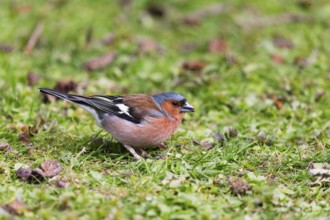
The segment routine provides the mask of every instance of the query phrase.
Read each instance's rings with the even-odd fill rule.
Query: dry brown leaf
[[[278,110],[279,110],[283,108],[283,104],[282,100],[279,99],[281,98],[279,98],[274,95],[269,95],[269,98],[272,99],[275,106]]]
[[[102,69],[111,64],[114,60],[116,56],[117,55],[113,52],[108,52],[108,53],[85,62],[83,65],[84,68],[89,71],[97,70]]]
[[[16,172],[17,176],[18,176],[23,180],[27,180],[30,176],[32,172],[32,171],[31,169],[19,168]]]
[[[13,51],[14,49],[11,45],[5,44],[0,44],[0,52],[9,53]]]
[[[193,71],[199,71],[203,70],[206,65],[204,62],[195,60],[196,61],[190,60],[192,61],[185,61],[182,66],[183,69]]]
[[[41,164],[41,167],[44,172],[44,175],[47,177],[53,177],[58,175],[62,170],[62,168],[58,161],[54,160],[47,160]]]
[[[60,188],[64,188],[68,186],[69,183],[67,181],[63,180],[58,180],[56,183],[56,187]]]
[[[43,171],[37,168],[32,170],[30,169],[21,168],[16,171],[17,176],[18,176],[23,180],[27,181],[29,183],[37,184],[42,182],[46,180],[45,175]]]
[[[19,140],[26,144],[30,142],[30,138],[34,136],[38,133],[38,131],[37,127],[33,126],[31,127],[27,125],[24,125],[21,127],[21,131],[18,136]]]
[[[148,53],[156,51],[161,51],[162,48],[160,46],[154,39],[144,39],[139,42],[139,52],[142,53]]]
[[[273,43],[276,47],[281,48],[291,49],[294,48],[294,43],[290,40],[281,36],[275,36],[273,39]]]
[[[10,146],[8,142],[0,142],[0,151],[7,150]]]
[[[271,57],[271,61],[272,59],[273,63],[278,64],[283,64],[284,62],[284,61],[283,57],[278,54],[272,54]]]
[[[25,214],[29,210],[28,206],[19,199],[16,198],[15,200],[9,203],[4,205],[3,208],[9,213],[13,215],[21,215]]]
[[[77,90],[78,85],[79,84],[74,81],[70,80],[71,81],[58,81],[53,89],[59,92],[66,93],[73,92]],[[42,93],[42,101],[45,103],[49,102],[53,102],[60,99],[60,98],[55,97],[50,95],[45,95],[47,94]]]
[[[148,13],[152,16],[156,18],[162,18],[166,15],[166,11],[164,7],[161,5],[151,4],[153,5],[148,6],[146,10],[147,10]]]
[[[41,77],[37,74],[33,72],[28,72],[27,77],[28,85],[31,86],[35,85],[39,82],[40,78]]]
[[[226,40],[223,38],[214,38],[216,39],[212,39],[209,43],[209,52],[215,53],[219,53],[223,54],[227,53],[228,48]]]
[[[219,132],[215,132],[214,134],[213,132],[213,136],[215,140],[215,141],[221,144],[223,144],[225,141],[225,136]]]
[[[247,191],[251,190],[251,188],[247,181],[244,180],[239,178],[231,177],[230,177],[228,181],[229,183],[230,188],[233,194],[238,195],[242,195],[246,194]]]

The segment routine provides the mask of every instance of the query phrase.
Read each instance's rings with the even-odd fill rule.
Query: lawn
[[[330,215],[329,165],[330,159],[330,43],[330,3],[325,0],[291,0],[248,1],[234,0],[212,1],[182,0],[158,1],[138,0],[98,1],[80,0],[18,1],[0,0],[0,183],[0,219],[237,219],[328,219]],[[153,94],[170,91],[183,95],[196,110],[193,114],[186,114],[184,122],[167,142],[167,150],[153,149],[148,151],[149,157],[137,161],[112,137],[96,125],[94,119],[85,111],[67,102],[44,97],[36,90],[41,87],[54,88],[81,95],[121,95],[139,93]],[[18,172],[19,168],[29,168],[38,173],[45,171],[45,161],[54,161],[58,172],[48,176],[42,175],[35,179],[25,178]]]

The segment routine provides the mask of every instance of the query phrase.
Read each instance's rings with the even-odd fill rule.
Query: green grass
[[[0,44],[8,44],[15,48],[11,53],[0,52],[0,142],[8,142],[13,148],[12,152],[0,151],[0,204],[6,204],[18,197],[29,207],[29,211],[16,218],[29,219],[252,219],[326,219],[330,212],[329,182],[316,186],[310,185],[317,179],[308,174],[307,166],[310,161],[321,163],[330,162],[330,96],[329,91],[330,73],[329,19],[330,5],[326,0],[310,1],[311,7],[303,8],[297,3],[304,1],[221,1],[228,6],[227,12],[203,18],[197,26],[184,25],[182,21],[184,16],[218,2],[214,1],[132,1],[131,5],[124,8],[116,1],[69,1],[65,0],[45,1],[0,1]],[[136,162],[133,157],[105,132],[96,126],[91,116],[82,110],[65,102],[43,103],[37,88],[42,87],[52,88],[60,80],[72,80],[86,86],[80,94],[111,94],[154,93],[171,91],[183,94],[196,109],[196,113],[186,115],[185,120],[173,137],[167,142],[168,150],[150,150],[150,158]],[[16,177],[15,168],[25,165],[35,168],[48,159],[59,160],[63,170],[57,178],[68,181],[69,185],[65,188],[56,188],[55,181],[38,184],[30,184]],[[298,14],[303,17],[302,21],[274,24],[261,27],[240,26],[240,22],[261,21],[265,18],[286,13]],[[111,65],[101,70],[88,72],[81,67],[84,62],[109,51],[117,52],[117,57]],[[224,37],[228,45],[228,53],[238,61],[232,65],[224,55],[207,51],[210,39]],[[30,55],[24,54],[24,47],[37,22],[42,22],[44,27],[40,40]],[[246,195],[233,195],[228,181],[229,177],[238,177],[247,181],[251,188]],[[154,39],[163,49],[162,53],[155,51],[138,55],[138,39]],[[189,60],[200,60],[207,65],[201,72],[193,72],[182,69],[182,63]],[[145,10],[150,3],[161,5],[167,10],[164,18],[153,18]],[[37,127],[38,131],[26,144],[20,140],[19,136],[24,125]],[[282,36],[295,44],[293,49],[275,47],[273,43],[274,36]],[[303,69],[293,62],[299,58],[307,58],[316,50],[316,57]],[[96,43],[110,31],[117,39],[107,47]],[[36,85],[28,86],[27,75],[30,71],[40,75],[40,80]],[[207,151],[192,141],[211,141],[214,147]],[[219,132],[228,137],[222,144],[213,139],[213,134]],[[283,57],[283,64],[275,64],[271,58],[272,53]],[[227,133],[229,128],[236,128],[239,136],[230,138]],[[88,30],[92,30],[92,42],[87,46],[85,41]],[[284,107],[278,110],[271,96],[281,101]],[[2,213],[0,208],[0,218],[12,218]],[[261,139],[260,131],[266,135],[266,140]],[[182,50],[188,45],[193,48],[187,51]]]

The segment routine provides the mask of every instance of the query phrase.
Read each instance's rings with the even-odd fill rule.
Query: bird
[[[195,112],[195,108],[187,102],[186,98],[176,93],[170,92],[161,93],[153,95],[141,94],[135,94],[120,96],[94,95],[86,97],[84,96],[63,93],[55,90],[44,88],[38,88],[39,92],[65,100],[81,107],[93,115],[96,120],[97,124],[109,133],[129,151],[133,155],[136,160],[140,160],[141,156],[136,152],[137,148],[141,153],[145,153],[143,149],[147,149],[151,147],[158,147],[166,150],[165,142],[173,134],[182,122],[185,113]]]

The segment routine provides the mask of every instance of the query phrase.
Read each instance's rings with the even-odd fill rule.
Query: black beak
[[[195,110],[193,106],[192,106],[187,102],[182,106],[181,111],[182,112],[194,112]]]

